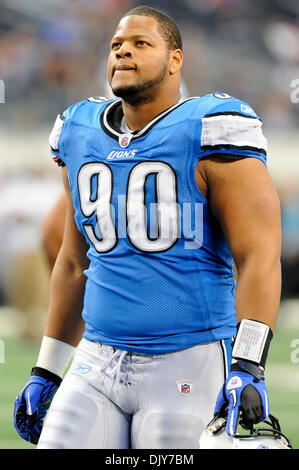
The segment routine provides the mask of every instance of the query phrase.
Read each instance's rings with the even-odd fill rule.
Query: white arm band
[[[76,348],[69,344],[53,338],[47,336],[43,336],[40,350],[37,362],[36,367],[40,367],[45,369],[57,375],[62,378],[62,376]]]
[[[247,319],[243,319],[238,326],[238,331],[234,343],[232,353],[232,358],[250,361],[260,364],[264,367],[271,339],[273,335],[268,325],[258,321]]]

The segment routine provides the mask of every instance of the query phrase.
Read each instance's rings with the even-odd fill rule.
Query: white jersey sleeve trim
[[[58,151],[58,144],[60,137],[64,120],[61,117],[61,115],[58,115],[54,124],[54,126],[49,137],[49,143],[53,151]]]
[[[100,96],[95,96],[97,97],[90,97],[89,96],[88,101],[93,102],[100,103],[106,101],[108,101],[108,98]]]
[[[245,117],[238,115],[220,115],[202,118],[202,134],[201,139],[202,147],[230,146],[237,147],[249,147],[253,149],[263,150],[266,154],[267,148],[267,141],[263,134],[261,129],[262,123],[259,119]]]

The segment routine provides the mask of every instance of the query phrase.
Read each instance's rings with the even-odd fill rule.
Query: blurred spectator
[[[279,186],[279,193],[281,204],[282,230],[283,234],[282,247],[282,299],[293,297],[299,298],[299,187],[298,183],[290,181]]]
[[[19,171],[9,172],[3,175],[2,182],[0,186],[0,278],[2,282],[2,288],[5,294],[8,304],[23,316],[24,334],[31,337],[39,337],[47,308],[48,300],[49,276],[47,265],[41,248],[40,231],[41,220],[51,207],[61,190],[61,185],[58,180],[48,177],[46,172],[29,170],[21,167]]]
[[[260,115],[266,114],[276,128],[278,125],[296,127],[299,122],[299,109],[289,106],[289,85],[299,64],[299,47],[298,8],[291,2],[256,0],[153,0],[146,3],[168,12],[181,26],[185,47],[184,75],[191,95],[203,95],[217,88],[249,101]],[[58,109],[62,110],[73,102],[88,96],[103,94],[106,57],[110,39],[117,19],[128,9],[144,1],[116,0],[95,0],[52,2],[45,0],[42,5],[32,0],[25,2],[15,0],[11,2],[5,1],[0,10],[0,78],[6,82],[7,104],[7,115],[0,115],[4,126],[8,115],[12,121],[15,115],[27,117],[21,123],[34,126],[36,122],[52,123]],[[271,91],[279,96],[271,100]],[[28,116],[28,105],[32,111]]]

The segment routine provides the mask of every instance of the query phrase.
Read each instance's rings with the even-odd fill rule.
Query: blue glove
[[[14,425],[19,435],[25,440],[37,445],[43,425],[43,421],[53,398],[62,380],[60,377],[42,368],[34,367],[29,380],[16,399],[14,406]]]
[[[227,409],[227,418],[226,431],[228,435],[232,436],[236,434],[239,421],[240,413],[242,422],[247,428],[252,429],[253,425],[267,418],[269,414],[269,401],[266,386],[264,380],[263,371],[260,367],[244,361],[239,361],[236,363],[232,364],[230,371],[221,391],[218,395],[214,412],[215,417],[223,415],[223,411]]]

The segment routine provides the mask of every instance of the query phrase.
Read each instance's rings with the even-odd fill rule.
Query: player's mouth
[[[116,65],[113,69],[113,76],[116,72],[131,71],[135,71],[136,69],[136,67],[127,65]]]

